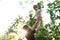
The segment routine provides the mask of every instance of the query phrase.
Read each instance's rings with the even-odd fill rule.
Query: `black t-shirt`
[[[27,31],[27,35],[26,36],[27,40],[35,40],[34,35],[34,33],[37,31],[30,29],[28,30]]]

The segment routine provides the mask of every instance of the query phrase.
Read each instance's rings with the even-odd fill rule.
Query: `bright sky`
[[[29,10],[33,10],[32,6],[38,2],[39,0],[38,1],[36,0],[34,2],[33,4],[30,5],[29,4],[22,5],[25,6],[25,9],[22,9],[22,6],[21,7],[19,3],[20,3],[20,0],[0,0],[0,34],[2,34],[2,36],[7,29],[10,24],[10,23],[14,21],[14,19],[19,15],[24,16],[24,17],[27,16],[29,14]],[[44,9],[44,11],[42,13],[43,13],[42,16],[45,18],[43,20],[46,20],[44,22],[48,23],[49,21],[48,20],[49,20],[49,14],[45,14],[46,11],[45,11],[46,9]],[[45,5],[47,1],[46,0],[43,1],[46,1],[44,4]],[[24,0],[21,0],[22,1],[24,2]],[[48,20],[47,19],[46,17],[48,17]],[[30,2],[29,3],[30,3]],[[46,6],[45,6],[46,7]],[[48,22],[47,21],[48,21]]]

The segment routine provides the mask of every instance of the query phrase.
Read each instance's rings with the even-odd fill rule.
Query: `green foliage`
[[[8,27],[8,31],[9,33],[14,32],[16,33],[17,32],[13,30],[18,26],[19,23],[24,23],[24,21],[22,17],[18,16],[19,17],[15,19],[15,20],[10,27],[9,29]]]
[[[47,7],[48,5],[47,12],[48,14],[49,12],[51,21],[50,23],[45,25],[44,27],[42,22],[42,26],[41,24],[40,28],[35,34],[35,39],[38,40],[52,40],[54,38],[56,40],[60,40],[60,23],[58,23],[59,25],[54,24],[57,22],[54,20],[60,19],[60,0],[56,0],[52,3],[48,3]],[[4,37],[0,37],[0,40],[10,40],[9,37],[10,39],[9,34],[10,33],[14,33],[18,32],[13,30],[18,26],[19,23],[24,23],[25,21],[22,17],[18,16],[19,17],[15,19],[15,20],[8,29],[8,33],[7,31],[6,34]],[[32,27],[36,21],[37,20],[33,18],[33,14],[29,14],[28,18],[29,16],[29,20],[25,23],[28,25]],[[44,8],[43,3],[43,1],[38,3],[37,4],[40,10],[43,8]],[[57,11],[59,15],[55,15],[57,14]],[[20,38],[19,40],[21,40]]]
[[[52,31],[48,34],[50,34],[54,37],[52,38],[55,38],[55,40],[60,40],[60,39],[59,35],[60,36],[59,32],[60,34],[59,28],[60,26],[55,24],[57,22],[54,20],[60,19],[60,15],[56,15],[58,11],[58,14],[60,14],[59,11],[60,13],[60,1],[58,0],[56,0],[52,3],[48,3],[47,7],[48,5],[48,10],[47,11],[50,15],[51,21],[49,25],[48,26],[48,23],[46,27],[50,27],[48,28]],[[58,22],[58,24],[59,24],[59,23]]]
[[[43,8],[44,8],[43,3],[43,1],[41,1],[38,3],[37,4],[40,10]]]
[[[28,26],[29,25],[31,27],[35,24],[36,20],[37,19],[34,19],[32,14],[29,14],[29,20],[26,22]]]
[[[48,30],[47,30],[44,28],[40,28],[40,30],[36,32],[36,36],[35,34],[36,40],[50,40],[48,39],[52,40],[51,39],[49,36]]]

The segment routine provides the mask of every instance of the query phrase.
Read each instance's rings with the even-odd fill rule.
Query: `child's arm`
[[[35,18],[37,16],[35,15],[33,18]]]

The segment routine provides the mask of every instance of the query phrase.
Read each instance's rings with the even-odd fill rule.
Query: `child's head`
[[[36,6],[35,4],[33,7],[34,10],[37,10],[38,8],[37,4]]]

